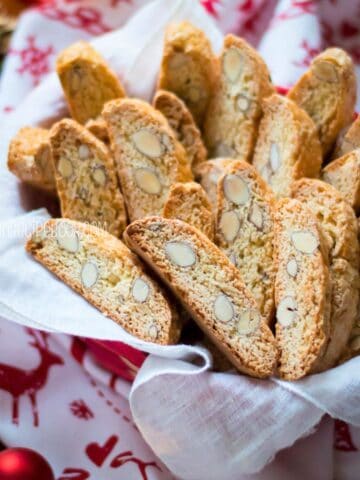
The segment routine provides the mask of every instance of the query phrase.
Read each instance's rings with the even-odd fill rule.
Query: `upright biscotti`
[[[248,161],[250,160],[255,144],[258,126],[262,111],[261,103],[264,98],[274,92],[267,67],[258,53],[244,40],[233,35],[226,35],[222,53],[220,57],[220,71],[214,93],[207,112],[204,128],[205,143],[210,157],[233,157]]]
[[[216,59],[214,55],[209,41],[202,30],[198,29],[188,22],[183,22],[175,24],[170,24],[167,29],[165,35],[163,54],[158,81],[158,88],[173,92],[184,101],[192,114],[197,124],[201,127],[214,88],[217,68]]]
[[[222,252],[203,234],[189,225],[178,220],[152,217],[133,222],[127,229],[124,237],[128,245],[150,265],[173,291],[202,329],[238,370],[256,377],[269,377],[274,371],[277,360],[276,342],[271,331],[264,321],[254,299],[243,283],[239,273]]]
[[[209,199],[201,186],[195,182],[190,182],[186,183],[175,183],[170,189],[168,198],[164,207],[163,216],[166,218],[175,218],[183,221],[198,229],[213,241],[214,237],[214,217]]]
[[[193,180],[190,166],[183,148],[176,138],[163,115],[144,101],[133,99],[123,99],[110,102],[104,108],[103,115],[108,127],[112,150],[114,154],[116,166],[128,212],[131,221],[146,216],[157,214],[161,215],[171,186],[177,182],[184,182]]]
[[[226,172],[219,180],[217,193],[218,199],[217,207],[216,240],[217,244],[239,271],[246,287],[254,296],[261,314],[269,325],[272,321],[274,312],[274,284],[275,272],[273,258],[275,199],[271,190],[257,172],[254,167],[246,162],[239,160],[227,167]]]
[[[59,54],[56,64],[56,68],[68,105],[71,114],[74,119],[80,123],[84,124],[90,119],[96,119],[101,113],[103,107],[106,102],[113,99],[125,96],[125,92],[119,80],[116,75],[109,67],[100,54],[89,44],[83,41],[71,45]]]
[[[331,287],[328,269],[326,247],[316,220],[309,207],[294,199],[283,198],[277,202],[275,214],[275,267],[277,272],[275,281],[276,325],[276,337],[280,353],[279,370],[280,377],[286,380],[295,380],[317,370],[327,347],[330,331],[330,305]]]
[[[94,224],[108,231],[114,235],[120,237],[126,225],[126,213],[123,198],[120,191],[112,158],[104,144],[89,132],[85,127],[70,119],[65,119],[52,126],[50,140],[56,181],[60,202],[62,216],[71,219]]]
[[[344,197],[352,206],[356,212],[360,212],[360,150],[354,150],[331,162],[323,169],[322,175],[322,179],[326,182],[332,185],[341,192]]]
[[[20,129],[10,143],[9,147],[7,164],[10,171],[18,177],[21,181],[56,195],[56,188],[49,141],[49,132],[47,129],[32,127],[25,127]]]
[[[196,125],[190,112],[183,101],[173,93],[163,90],[158,90],[155,95],[153,101],[154,108],[160,111],[165,116],[174,132],[184,148],[190,164],[193,171],[200,163],[205,161],[207,157],[207,152],[202,140],[200,131]]]
[[[180,334],[178,319],[173,313],[163,292],[157,284],[146,272],[138,258],[118,239],[108,233],[94,226],[66,219],[51,219],[33,233],[26,245],[26,249],[38,261],[103,313],[120,325],[129,333],[143,340],[163,344],[176,343]]]
[[[328,154],[335,142],[336,138],[341,130],[352,122],[356,99],[356,79],[353,62],[346,52],[338,48],[329,48],[314,58],[311,63],[310,67],[290,90],[287,96],[306,111],[313,120],[317,128],[324,155]]]
[[[336,142],[335,148],[332,154],[332,158],[335,159],[340,157],[356,149],[360,148],[360,115],[355,120],[346,131],[340,133]]]
[[[315,124],[305,111],[288,98],[275,94],[263,100],[263,110],[264,114],[261,121],[253,160],[253,164],[265,180],[272,188],[277,197],[290,196],[291,186],[294,181],[303,177],[318,177],[320,173],[322,158],[321,146],[316,129]]]
[[[357,317],[357,310],[359,298],[359,245],[357,237],[357,220],[353,210],[340,193],[333,187],[319,180],[302,179],[293,185],[293,196],[309,207],[316,216],[325,236],[329,253],[329,267],[332,290],[330,326],[330,340],[319,366],[318,370],[323,370],[333,367],[344,352]]]

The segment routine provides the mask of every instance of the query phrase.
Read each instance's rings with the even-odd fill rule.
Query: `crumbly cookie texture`
[[[133,222],[125,232],[124,237],[128,245],[146,261],[159,275],[180,300],[205,333],[226,356],[239,371],[257,377],[267,377],[273,374],[277,361],[277,351],[276,342],[271,331],[263,319],[254,299],[243,283],[239,273],[220,250],[204,235],[200,231],[185,223],[178,220],[159,217],[151,217]]]
[[[354,121],[349,128],[345,128],[338,136],[334,150],[332,154],[332,159],[338,158],[356,149],[360,148],[360,116],[358,116]]]
[[[26,249],[38,261],[103,313],[120,325],[129,333],[143,340],[161,344],[176,343],[180,333],[178,319],[172,312],[164,293],[153,279],[149,277],[138,258],[117,238],[94,226],[66,219],[51,219],[33,233],[26,245]]]
[[[91,119],[86,122],[85,126],[92,134],[106,145],[108,146],[110,142],[107,128],[105,120],[100,116],[95,119]]]
[[[329,153],[340,131],[352,122],[356,99],[356,79],[353,62],[346,52],[338,48],[329,48],[314,58],[309,68],[290,90],[288,96],[307,112],[316,125],[324,155]]]
[[[360,211],[360,150],[354,150],[331,162],[323,169],[322,175],[322,179],[333,186],[340,191],[345,198],[355,210],[358,214]]]
[[[126,226],[126,214],[125,207],[116,176],[113,160],[106,146],[88,131],[85,127],[70,119],[64,119],[53,126],[50,138],[57,188],[60,200],[62,216],[71,219],[94,224],[108,231],[119,238]]]
[[[72,117],[80,123],[84,124],[90,119],[96,119],[101,113],[103,106],[107,101],[125,96],[125,91],[115,73],[110,68],[100,54],[89,44],[83,41],[71,45],[59,54],[56,64],[56,68],[68,105]]]
[[[163,90],[158,90],[155,95],[153,101],[154,108],[160,111],[166,118],[170,126],[183,146],[192,169],[194,170],[200,163],[205,161],[207,157],[207,152],[202,140],[201,134],[190,112],[183,101],[173,93]]]
[[[314,122],[305,111],[288,98],[275,94],[263,100],[263,108],[264,114],[260,123],[259,132],[253,159],[253,164],[265,180],[272,188],[277,197],[289,196],[291,191],[291,183],[303,177],[318,177],[320,173],[322,158],[321,146]]]
[[[173,92],[184,101],[194,118],[197,124],[201,127],[203,122],[206,110],[214,88],[217,68],[216,58],[212,51],[210,43],[203,31],[195,27],[188,22],[183,22],[168,25],[165,35],[163,54],[158,83],[158,88]]]
[[[275,232],[274,237],[276,278],[275,282],[276,324],[276,337],[280,353],[279,368],[279,376],[286,380],[295,380],[317,370],[327,347],[330,331],[330,308],[331,286],[327,262],[326,246],[322,237],[315,217],[312,213],[310,208],[295,199],[284,198],[277,202],[275,214]]]
[[[214,212],[216,212],[217,204],[217,188],[218,182],[220,178],[224,173],[226,169],[236,159],[230,158],[218,158],[209,160],[198,165],[195,170],[195,178],[201,185],[206,192]]]
[[[226,172],[218,181],[218,194],[216,232],[216,243],[238,269],[246,287],[254,296],[261,314],[269,325],[272,321],[274,312],[274,284],[275,272],[273,258],[274,226],[275,198],[271,190],[257,172],[254,167],[246,162],[238,160],[227,167]]]
[[[192,182],[186,183],[176,183],[170,188],[169,195],[164,207],[163,214],[164,218],[175,218],[183,221],[198,229],[213,241],[214,239],[214,217],[209,199],[202,187],[198,183]]]
[[[344,352],[352,329],[357,317],[357,309],[359,298],[359,245],[357,237],[357,220],[353,210],[340,193],[333,187],[319,180],[303,179],[293,184],[293,196],[308,206],[316,216],[324,234],[329,254],[329,270],[332,287],[330,327],[330,340],[323,357],[317,370],[325,370],[334,366]]]
[[[49,132],[47,129],[32,127],[25,127],[20,129],[10,143],[9,147],[7,164],[10,171],[18,177],[21,181],[56,195],[56,187],[51,157],[51,153],[49,141]]]
[[[258,127],[262,111],[261,103],[263,99],[274,92],[267,67],[258,53],[244,40],[233,35],[226,35],[222,53],[220,57],[220,71],[214,93],[207,112],[204,128],[204,138],[210,157],[233,157],[249,161],[254,149]]]
[[[192,181],[192,173],[184,149],[173,133],[164,116],[147,103],[137,99],[123,99],[110,102],[105,106],[103,113],[109,132],[112,150],[114,154],[116,166],[126,204],[129,217],[131,221],[146,216],[157,214],[161,215],[171,186],[177,182]]]

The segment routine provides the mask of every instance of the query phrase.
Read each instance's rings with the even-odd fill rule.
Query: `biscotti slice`
[[[26,248],[37,260],[104,314],[119,324],[129,333],[141,339],[161,344],[175,343],[180,336],[178,319],[173,313],[163,292],[157,284],[146,272],[138,258],[118,239],[107,232],[94,226],[66,219],[51,219],[33,233],[27,243]]]
[[[272,321],[274,312],[274,282],[275,274],[273,256],[275,198],[271,190],[257,172],[254,167],[246,162],[239,160],[227,167],[226,172],[219,180],[218,187],[217,219],[216,226],[216,243],[239,271],[246,287],[254,296],[261,314],[269,325]]]
[[[159,275],[179,299],[204,332],[228,358],[238,370],[256,377],[267,377],[273,374],[277,360],[276,342],[271,331],[263,319],[254,299],[243,283],[239,273],[222,252],[204,235],[198,230],[180,220],[151,217],[134,222],[126,229],[124,237],[128,245],[146,261]]]
[[[307,112],[316,125],[324,156],[330,151],[340,131],[352,122],[356,98],[356,79],[353,62],[350,57],[344,50],[337,48],[328,48],[312,60],[310,67],[290,90],[288,96]]]
[[[216,211],[217,205],[217,185],[220,178],[224,173],[226,169],[234,160],[233,158],[218,158],[209,160],[198,165],[195,170],[195,178],[201,185],[207,194],[208,197],[214,211]]]
[[[214,239],[214,217],[209,199],[201,186],[195,182],[189,182],[187,183],[175,183],[170,189],[168,198],[164,207],[163,216],[166,218],[173,218],[181,220],[189,224],[198,229],[212,240]]]
[[[96,119],[101,113],[103,106],[107,101],[125,96],[125,92],[119,80],[116,75],[110,68],[100,54],[89,44],[83,41],[71,45],[59,54],[56,64],[56,68],[68,105],[72,117],[80,123],[84,124],[90,119]]]
[[[344,197],[352,206],[356,212],[360,212],[360,150],[354,150],[331,162],[323,170],[322,177],[324,181],[332,185],[341,192]]]
[[[91,119],[86,122],[85,126],[94,136],[100,140],[106,145],[108,146],[110,142],[107,128],[105,120],[100,116],[95,119]]]
[[[183,101],[173,93],[163,90],[156,91],[153,101],[154,108],[158,110],[165,116],[176,135],[178,140],[182,143],[192,169],[194,170],[198,164],[205,161],[207,157],[207,152],[202,140],[200,131],[196,125],[190,112]]]
[[[338,158],[356,149],[360,148],[360,116],[359,115],[347,130],[340,134],[336,142],[336,145],[332,157],[334,159]]]
[[[327,263],[326,248],[317,223],[316,218],[308,207],[297,200],[284,198],[277,202],[275,214],[275,236],[274,234],[276,279],[275,284],[276,322],[276,337],[280,353],[279,370],[280,377],[287,380],[296,380],[316,370],[325,352],[328,343],[330,331],[330,303],[331,287]]]
[[[274,92],[267,67],[258,53],[244,40],[233,35],[226,35],[220,61],[221,70],[214,93],[207,112],[204,128],[204,138],[210,157],[233,157],[249,161],[253,152],[262,110],[261,103],[263,99]]]
[[[183,147],[177,140],[163,115],[144,101],[133,99],[124,99],[111,101],[105,107],[103,113],[108,128],[112,150],[114,154],[117,171],[130,220],[133,221],[142,217],[157,214],[161,215],[172,183],[192,181],[192,173]]]
[[[275,94],[263,100],[263,108],[264,114],[260,123],[259,132],[253,159],[253,164],[265,180],[272,188],[277,197],[289,196],[291,192],[291,185],[294,181],[303,177],[319,177],[322,160],[321,146],[314,123],[305,111],[288,98]]]
[[[332,289],[330,327],[330,340],[319,366],[318,370],[325,370],[335,365],[344,351],[349,340],[350,334],[357,317],[357,310],[359,298],[359,245],[357,237],[357,220],[352,208],[335,188],[319,180],[302,179],[293,185],[293,196],[308,206],[316,217],[325,237],[329,254],[329,267]]]
[[[126,225],[126,215],[124,202],[119,187],[112,158],[106,146],[89,132],[85,127],[70,119],[64,119],[53,126],[50,138],[57,186],[60,202],[62,216],[71,219],[94,224],[108,231],[114,235],[120,237]]]
[[[7,164],[10,171],[17,176],[20,180],[33,186],[56,195],[56,187],[51,157],[51,153],[49,141],[49,132],[47,129],[32,127],[25,127],[20,129],[9,145],[8,158]]]
[[[161,64],[158,83],[158,88],[174,92],[177,96],[183,100],[192,114],[197,124],[201,127],[208,104],[213,91],[217,69],[216,58],[213,53],[210,43],[203,31],[195,27],[190,22],[182,22],[168,25],[165,35],[162,62]]]

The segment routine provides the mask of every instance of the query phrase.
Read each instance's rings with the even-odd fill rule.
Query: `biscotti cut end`
[[[108,146],[110,142],[109,136],[106,124],[103,118],[101,116],[95,119],[91,119],[86,122],[85,126],[92,134],[106,145]]]
[[[51,219],[33,233],[27,242],[26,249],[37,260],[104,314],[120,325],[129,333],[143,340],[161,344],[177,343],[180,332],[179,319],[173,313],[163,292],[157,284],[146,272],[138,258],[118,239],[97,227],[66,219]]]
[[[188,224],[179,220],[156,217],[149,217],[132,223],[125,232],[124,237],[128,245],[146,261],[158,274],[178,298],[203,330],[239,371],[260,378],[268,377],[274,373],[277,361],[277,351],[276,342],[271,331],[262,318],[254,299],[244,285],[238,272],[223,253],[202,233]]]
[[[110,68],[103,58],[91,45],[84,41],[80,41],[71,45],[60,53],[57,59],[56,68],[68,105],[72,117],[80,123],[84,124],[90,119],[96,119],[100,114],[105,103],[109,100],[125,96],[125,91],[115,73]]]
[[[336,159],[356,149],[360,148],[360,116],[357,117],[350,126],[349,128],[345,128],[338,136],[334,150],[332,153],[332,159]]]

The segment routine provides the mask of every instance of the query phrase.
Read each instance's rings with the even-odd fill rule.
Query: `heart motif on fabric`
[[[118,436],[112,434],[108,439],[102,446],[95,442],[88,444],[85,450],[88,457],[96,466],[101,467],[110,453],[113,449],[118,441]]]

